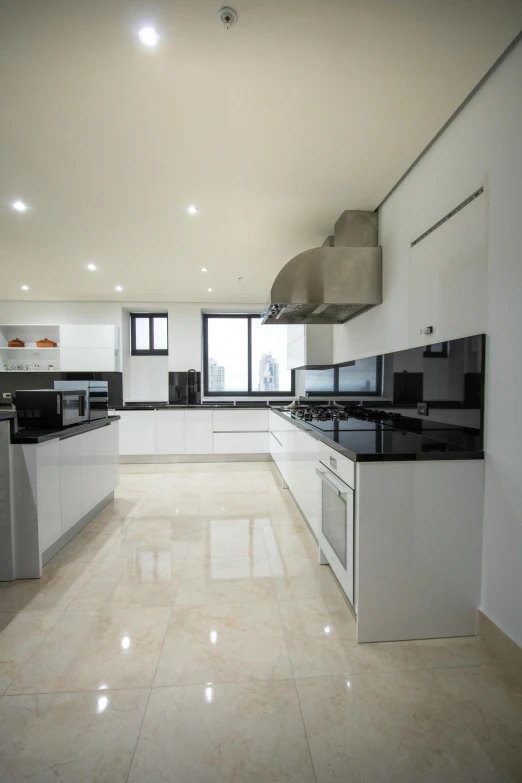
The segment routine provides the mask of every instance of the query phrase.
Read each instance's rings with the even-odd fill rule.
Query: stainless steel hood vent
[[[330,236],[322,247],[309,250],[298,255],[286,264],[276,278],[262,316],[262,324],[336,324],[343,323],[370,308],[382,302],[382,250],[377,245],[377,212],[345,211],[336,222],[333,240]]]

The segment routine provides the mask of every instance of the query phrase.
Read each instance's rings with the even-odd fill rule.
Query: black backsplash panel
[[[169,404],[188,404],[188,392],[187,388],[188,378],[188,371],[173,371],[168,373],[169,383]],[[196,374],[196,386],[198,401],[200,401],[201,395],[201,372],[197,371]]]
[[[18,389],[53,389],[55,380],[102,380],[108,382],[109,402],[109,407],[123,406],[122,372],[1,372],[0,376],[0,404],[9,402],[1,398],[1,394],[6,392],[13,393]]]

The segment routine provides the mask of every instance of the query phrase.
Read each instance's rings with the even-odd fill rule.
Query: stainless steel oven
[[[319,540],[322,555],[330,565],[351,603],[355,606],[354,599],[354,490],[325,464],[321,462],[315,471],[321,480],[321,526]]]
[[[108,381],[86,381],[76,380],[74,381],[54,381],[54,388],[61,390],[86,390],[87,394],[87,403],[88,417],[90,421],[108,417]]]
[[[19,390],[15,392],[15,404],[18,422],[21,427],[30,428],[36,427],[55,428],[60,428],[82,423],[88,421],[87,394],[85,390],[70,391],[45,389],[43,390]]]

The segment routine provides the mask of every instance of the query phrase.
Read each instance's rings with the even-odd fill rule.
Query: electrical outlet
[[[428,416],[429,414],[429,406],[427,402],[420,402],[418,403],[417,404],[417,411],[418,415],[423,416]]]
[[[12,394],[9,392],[6,392],[2,393],[2,398],[5,400],[11,400],[12,398]]]

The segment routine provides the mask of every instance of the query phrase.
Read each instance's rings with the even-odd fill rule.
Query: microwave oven
[[[54,381],[54,388],[60,390],[85,390],[87,393],[87,403],[88,419],[91,421],[108,417],[108,382],[91,380],[87,381],[77,380],[62,380],[58,381]]]
[[[18,426],[26,428],[42,427],[49,428],[61,428],[83,423],[89,420],[88,415],[87,394],[86,390],[66,390],[47,389],[43,390],[19,390],[15,392],[14,404],[17,412]]]

